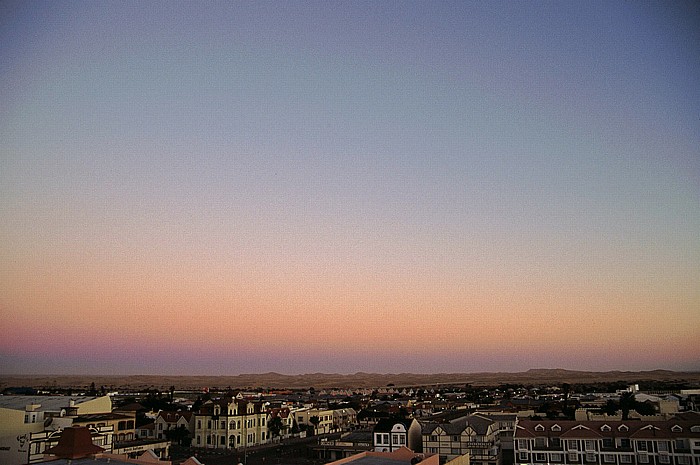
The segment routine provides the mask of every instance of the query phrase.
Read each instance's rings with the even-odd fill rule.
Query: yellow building
[[[71,426],[72,421],[62,421],[77,415],[106,412],[111,412],[112,406],[111,399],[107,396],[94,397],[78,396],[0,396],[0,462],[4,465],[17,465],[27,463],[31,452],[30,446],[39,447],[31,444],[30,438],[33,433],[39,433],[45,430],[45,421],[52,419],[58,424]]]

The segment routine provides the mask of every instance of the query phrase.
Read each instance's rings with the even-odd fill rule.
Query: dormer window
[[[611,431],[611,427],[609,425],[605,424],[601,426],[600,430],[603,431],[608,432],[606,431]]]
[[[561,427],[557,424],[556,424],[551,427],[552,432],[553,431],[561,431]]]
[[[623,424],[618,427],[618,431],[627,431],[630,429],[625,425]]]
[[[672,432],[682,432],[683,430],[683,428],[679,425],[673,425],[671,429]]]
[[[539,424],[535,426],[535,431],[544,431],[545,429],[543,425]]]
[[[696,433],[700,432],[700,425],[693,425],[692,427],[691,425],[690,431]]]

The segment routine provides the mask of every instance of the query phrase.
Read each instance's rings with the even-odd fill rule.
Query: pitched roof
[[[46,449],[43,453],[55,455],[59,458],[72,459],[83,458],[104,451],[104,448],[97,446],[92,443],[92,438],[90,430],[85,427],[66,427],[63,431],[56,446]]]
[[[551,420],[520,420],[516,428],[515,438],[524,438],[542,436],[569,438],[596,438],[625,436],[631,438],[666,438],[683,437],[700,438],[700,415],[693,422],[685,419],[694,417],[676,417],[669,420],[658,421],[622,420],[590,421]],[[559,428],[551,429],[557,424]]]

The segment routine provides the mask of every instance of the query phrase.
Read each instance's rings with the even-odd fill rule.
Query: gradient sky
[[[696,2],[587,1],[493,2],[288,1],[211,2],[73,1],[1,2],[0,20],[0,373],[184,374],[295,373],[524,371],[530,368],[700,370],[700,5]]]

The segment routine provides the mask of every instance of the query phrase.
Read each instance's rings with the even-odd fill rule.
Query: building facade
[[[520,420],[516,428],[515,437],[515,463],[523,465],[548,464],[569,465],[700,465],[700,414],[693,414],[665,421],[656,421],[650,422],[637,420],[617,421],[549,421]]]
[[[464,455],[469,455],[471,465],[501,465],[501,453],[497,423],[486,416],[474,414],[461,417],[448,421],[440,423],[428,421],[421,423],[422,444],[424,453],[439,454],[441,463],[453,460]]]
[[[270,442],[267,426],[268,415],[261,402],[255,402],[242,399],[232,399],[228,398],[214,401],[207,401],[198,412],[194,413],[194,439],[191,446],[212,449],[237,449],[264,444]]]

